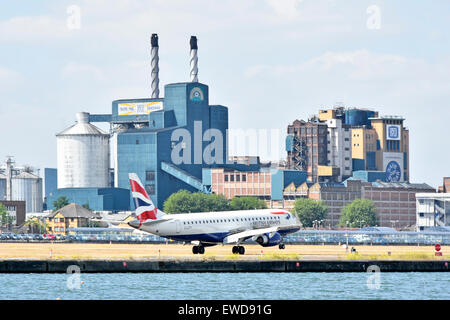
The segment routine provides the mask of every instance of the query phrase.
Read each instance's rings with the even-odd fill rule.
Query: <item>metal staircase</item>
[[[200,179],[196,178],[196,177],[191,175],[187,172],[179,168],[172,164],[165,162],[161,162],[161,169],[165,172],[178,179],[193,187],[201,192],[207,193],[211,193],[211,188],[212,187],[203,185],[203,184]]]

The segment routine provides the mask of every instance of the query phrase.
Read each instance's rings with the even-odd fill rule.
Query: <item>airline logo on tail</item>
[[[151,219],[152,220],[158,220],[158,209],[154,205],[137,175],[134,173],[129,173],[129,177],[132,194],[135,203],[136,211],[136,218],[139,220],[141,224],[147,220]]]

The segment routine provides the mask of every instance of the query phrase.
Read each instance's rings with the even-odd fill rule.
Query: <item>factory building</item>
[[[39,177],[39,173],[33,168],[29,166],[15,166],[15,164],[11,157],[7,157],[5,165],[0,166],[0,200],[11,201],[25,201],[26,207],[26,212],[42,212],[43,207],[42,178]]]
[[[350,179],[342,183],[311,183],[307,182],[297,185],[292,184],[285,188],[283,195],[284,200],[283,204],[283,208],[289,209],[293,207],[296,198],[309,198],[322,201],[328,208],[328,215],[323,226],[336,227],[339,223],[342,209],[356,199],[367,199],[372,201],[376,209],[378,226],[385,227],[392,227],[401,228],[414,226],[416,223],[416,194],[431,194],[435,192],[433,188],[426,184],[396,183],[388,183],[379,181],[373,183]]]
[[[420,193],[416,195],[416,218],[417,220],[416,231],[427,231],[440,228],[450,230],[450,193]]]
[[[128,173],[133,172],[138,175],[156,206],[161,208],[165,200],[173,193],[183,189],[191,191],[212,192],[212,184],[203,174],[211,176],[210,172],[203,169],[222,168],[227,170],[248,171],[259,171],[261,166],[240,163],[235,158],[228,159],[227,148],[228,108],[221,105],[211,105],[209,101],[209,87],[198,80],[197,38],[193,36],[190,40],[190,81],[164,85],[164,97],[160,97],[159,84],[159,75],[158,36],[154,33],[151,38],[151,89],[150,98],[136,98],[116,100],[112,102],[111,114],[98,114],[78,113],[75,125],[57,134],[58,156],[58,189],[51,192],[48,197],[48,207],[52,210],[52,202],[62,195],[81,205],[89,201],[89,208],[96,210],[126,210],[135,208],[129,190]],[[109,123],[110,131],[107,135],[92,124],[98,122]],[[112,177],[109,168],[109,142],[111,146],[113,170]],[[111,194],[117,203],[108,202]],[[128,208],[121,207],[126,201]]]
[[[416,214],[417,224],[416,231],[429,231],[431,230],[450,231],[450,177],[443,177],[443,185],[438,188],[438,193],[421,193],[416,195]]]
[[[286,142],[286,150],[288,154],[287,163],[288,169],[306,171],[307,175],[309,181],[319,181],[319,168],[323,170],[327,167],[328,160],[327,151],[327,124],[312,120],[309,121],[297,120],[293,122],[293,124],[288,126],[288,136]],[[329,167],[329,169],[334,176],[332,177],[339,175],[338,168],[336,167]]]
[[[26,202],[24,201],[14,201],[0,200],[0,204],[2,204],[6,209],[8,213],[11,217],[13,217],[12,225],[15,226],[20,226],[25,222],[26,218]]]
[[[306,121],[295,120],[287,129],[288,135],[286,141],[287,161],[289,169],[300,169],[308,171],[308,182],[341,182],[351,177],[371,182],[378,179],[389,182],[402,182],[409,181],[409,131],[404,126],[404,119],[396,116],[379,116],[378,112],[364,109],[346,109],[341,106],[333,109],[319,110],[319,114]],[[326,131],[326,140],[324,137]]]
[[[218,168],[204,169],[203,176],[203,181],[204,185],[210,186],[212,192],[218,194],[224,195],[227,199],[231,199],[235,197],[246,196],[256,197],[267,202],[268,207],[281,207],[283,202],[283,190],[288,186],[295,183],[299,184],[306,181],[306,172],[298,170],[285,170],[267,167],[261,167],[258,171],[252,170],[238,170],[235,168]]]

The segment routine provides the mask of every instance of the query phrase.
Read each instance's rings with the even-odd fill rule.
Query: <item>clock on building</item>
[[[395,161],[390,161],[386,167],[386,181],[389,182],[399,182],[401,179],[401,168],[399,164]]]

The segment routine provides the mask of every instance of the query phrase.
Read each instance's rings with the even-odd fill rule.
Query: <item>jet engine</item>
[[[274,233],[268,233],[256,236],[254,236],[252,240],[256,241],[259,244],[264,247],[275,246],[281,243],[282,239],[281,235],[277,232],[272,232]]]

